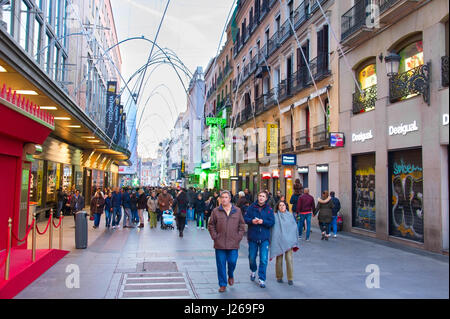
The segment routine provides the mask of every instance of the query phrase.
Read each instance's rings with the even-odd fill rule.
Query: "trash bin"
[[[76,213],[75,222],[75,239],[76,249],[85,249],[87,248],[88,240],[88,231],[87,216],[87,212],[85,211],[80,211]]]

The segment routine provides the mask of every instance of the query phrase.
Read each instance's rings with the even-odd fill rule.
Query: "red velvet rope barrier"
[[[38,227],[36,223],[36,229],[39,235],[44,235],[48,229],[48,228],[50,224],[51,221],[52,223],[52,218],[49,218],[49,220],[47,224],[46,228],[44,232],[40,232]]]
[[[62,219],[65,218],[61,215],[59,219],[59,224],[57,225],[56,226],[53,220],[52,222],[55,229],[59,228],[61,225]]]
[[[19,242],[21,242],[25,240],[28,236],[34,225],[35,221],[34,219],[30,227],[26,233],[26,234],[23,239],[19,239],[18,236],[15,235],[13,231],[12,233],[12,236]]]

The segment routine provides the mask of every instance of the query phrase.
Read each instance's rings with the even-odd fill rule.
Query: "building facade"
[[[376,1],[380,15],[378,25],[372,26],[367,23],[367,1],[339,1],[339,9],[342,26],[340,34],[345,56],[340,56],[340,128],[347,138],[344,152],[340,154],[339,169],[340,196],[343,209],[345,230],[364,235],[436,252],[448,252],[449,224],[448,122],[449,106],[448,73],[449,39],[449,5],[447,1]]]

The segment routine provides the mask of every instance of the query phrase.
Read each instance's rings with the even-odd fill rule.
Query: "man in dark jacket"
[[[253,197],[251,193],[250,193],[248,188],[247,187],[244,191],[245,197],[249,203],[253,203]]]
[[[64,200],[64,196],[65,196],[64,192],[60,186],[57,192],[57,211],[55,216],[53,217],[58,218],[60,218],[60,215],[63,208]]]
[[[303,226],[306,219],[307,224],[306,231],[306,241],[310,241],[311,219],[312,214],[315,210],[315,202],[313,197],[309,193],[309,189],[305,188],[302,196],[300,196],[297,202],[297,213],[299,214],[300,218],[298,222],[299,233],[299,237],[302,238]]]
[[[267,202],[267,195],[265,191],[258,193],[258,201],[254,203],[248,208],[244,218],[245,221],[248,226],[249,261],[251,273],[250,279],[254,281],[256,277],[256,272],[258,268],[258,272],[259,284],[261,288],[265,288],[266,272],[268,261],[270,230],[275,222],[274,214],[273,210]],[[259,267],[257,267],[256,259],[259,249],[260,261]]]
[[[119,187],[116,187],[113,192],[112,195],[112,205],[113,209],[112,222],[112,227],[113,229],[118,228],[120,228],[120,222],[122,215],[122,207],[121,209],[122,201],[122,195],[119,191]]]
[[[222,191],[220,197],[221,201],[221,205],[213,210],[208,224],[208,228],[211,237],[214,241],[217,268],[219,284],[219,292],[225,292],[227,285],[227,265],[228,267],[228,283],[231,287],[234,283],[234,271],[237,262],[239,245],[244,235],[245,227],[245,223],[240,209],[231,203],[231,194],[227,191]]]
[[[81,195],[79,190],[76,190],[74,195],[72,196],[71,201],[71,209],[74,216],[74,219],[76,214],[76,213],[84,209],[85,205],[85,201],[83,196]]]
[[[131,207],[131,190],[128,188],[126,188],[123,194],[122,200],[122,204],[124,211],[123,228],[133,228],[132,220]],[[128,224],[127,226],[127,222],[128,220]]]
[[[334,233],[333,237],[336,238],[337,236],[337,217],[339,210],[340,212],[341,207],[339,199],[335,197],[335,192],[333,191],[330,192],[331,199],[333,202],[334,206],[332,212],[332,221],[333,233]]]
[[[198,196],[195,202],[194,207],[195,210],[197,215],[197,229],[201,228],[204,229],[204,220],[205,214],[207,211],[207,206],[204,199],[202,194],[198,194]]]

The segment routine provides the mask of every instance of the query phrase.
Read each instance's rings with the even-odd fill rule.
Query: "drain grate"
[[[127,273],[123,274],[122,283],[119,293],[119,299],[156,299],[193,298],[187,285],[183,273],[179,272],[165,272],[161,273],[156,272],[152,273]]]

